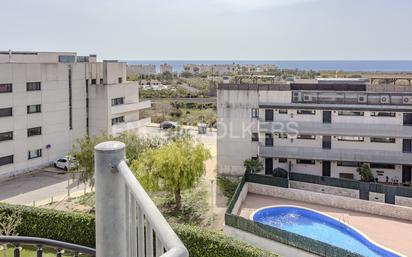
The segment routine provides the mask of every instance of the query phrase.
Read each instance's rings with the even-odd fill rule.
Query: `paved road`
[[[50,201],[52,196],[54,201],[67,195],[70,188],[70,194],[75,194],[75,192],[84,191],[84,185],[80,185],[71,179],[68,174],[38,170],[17,176],[12,179],[6,181],[0,182],[0,201],[9,203],[27,205],[33,205],[33,200],[36,205]]]
[[[37,170],[30,173],[21,175],[6,181],[0,182],[0,201],[16,204],[32,205],[34,200],[36,205],[50,202],[52,196],[55,201],[63,198],[68,192],[68,188],[70,188],[71,195],[83,192],[84,190],[84,185],[79,185],[71,179],[68,184],[69,175],[65,174],[59,174],[56,172],[46,172],[41,170]],[[192,127],[189,131],[194,137],[207,146],[216,146],[216,132],[209,132],[205,135],[197,135],[197,131]],[[152,126],[139,129],[138,133],[144,135],[156,135],[164,136],[166,132],[159,129],[158,125],[153,124]],[[54,168],[49,169],[53,170]]]

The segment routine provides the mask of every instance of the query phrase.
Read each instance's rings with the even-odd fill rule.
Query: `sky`
[[[0,16],[1,20],[0,50],[49,51],[74,51],[82,55],[97,54],[99,59],[140,60],[389,60],[412,60],[412,0],[1,0]]]

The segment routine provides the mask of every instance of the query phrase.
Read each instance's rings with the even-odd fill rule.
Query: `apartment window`
[[[301,134],[297,136],[298,139],[313,140],[317,139],[316,138],[316,136],[314,135],[305,135]]]
[[[96,79],[92,79],[91,82],[92,85],[94,85],[98,82],[97,81]]]
[[[10,83],[6,83],[4,84],[0,84],[0,93],[7,93],[12,92],[12,84]]]
[[[375,143],[395,143],[396,141],[396,139],[394,138],[384,138],[372,137],[371,139],[370,137],[370,142]]]
[[[364,112],[354,111],[338,111],[338,115],[341,116],[364,116]]]
[[[285,158],[279,158],[278,161],[280,163],[287,163],[287,159]]]
[[[0,157],[0,166],[6,165],[8,164],[12,164],[14,161],[14,156],[12,155],[8,155],[10,156],[6,156]]]
[[[370,168],[385,169],[395,169],[395,165],[393,164],[377,163],[370,163]]]
[[[103,85],[104,83],[102,77],[100,80],[100,84]]]
[[[27,108],[27,114],[38,113],[42,112],[41,111],[41,105],[39,104],[37,105],[28,105]]]
[[[33,128],[28,128],[27,131],[27,135],[28,137],[40,135],[42,134],[42,128],[40,127],[35,127]]]
[[[286,109],[279,109],[278,112],[280,114],[288,114],[288,110]]]
[[[316,110],[297,110],[297,114],[306,115],[314,115],[316,114]]]
[[[121,77],[118,78],[118,83],[123,83],[123,78]]]
[[[396,115],[396,113],[394,112],[371,112],[371,116],[374,117],[395,117]]]
[[[71,55],[59,55],[58,58],[60,63],[74,63],[75,61],[75,56]]]
[[[14,139],[13,138],[13,132],[11,131],[7,132],[4,132],[0,133],[0,141],[5,141]]]
[[[273,121],[274,119],[274,113],[273,109],[265,109],[265,121]]]
[[[252,139],[251,137],[252,142],[258,142],[259,140],[259,134],[257,133],[252,133]]]
[[[273,146],[273,139],[272,134],[268,133],[266,133],[265,136],[265,146]]]
[[[10,106],[10,108],[0,108],[0,117],[5,117],[14,115],[13,114],[13,110]]]
[[[352,136],[339,136],[337,137],[338,141],[342,141],[357,142],[362,142],[364,141],[364,137]]]
[[[315,160],[299,159],[297,159],[296,162],[298,164],[308,164],[313,165],[315,164]]]
[[[123,123],[124,121],[124,116],[120,116],[120,117],[113,118],[112,121],[112,125],[118,124],[119,123]]]
[[[337,161],[337,166],[348,167],[359,167],[363,164],[362,163],[358,162],[342,161],[339,161],[338,163]]]
[[[27,82],[26,85],[26,90],[29,91],[36,91],[41,90],[41,82]]]
[[[124,104],[124,97],[119,97],[121,98],[115,98],[111,100],[112,102],[111,101],[112,106],[120,105]]]
[[[29,160],[32,159],[38,158],[42,156],[42,149],[38,149],[34,150],[28,151],[28,158]]]
[[[251,117],[254,118],[258,118],[259,116],[259,109],[253,108],[251,110]]]

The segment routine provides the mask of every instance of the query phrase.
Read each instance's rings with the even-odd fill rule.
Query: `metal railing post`
[[[116,167],[125,157],[125,144],[115,141],[110,141],[98,144],[95,148],[95,174],[96,196],[96,256],[101,257],[112,257],[127,256],[127,251],[126,222],[125,184]]]

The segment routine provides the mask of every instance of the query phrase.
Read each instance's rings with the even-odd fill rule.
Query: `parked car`
[[[177,123],[176,122],[168,121],[164,121],[160,123],[160,129],[168,129],[172,128],[173,129],[177,127]]]
[[[59,159],[54,162],[54,167],[68,171],[69,168],[74,168],[77,164],[75,157],[67,156],[64,157]]]

